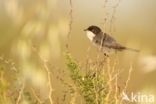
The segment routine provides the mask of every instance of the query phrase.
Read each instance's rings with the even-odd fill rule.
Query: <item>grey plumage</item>
[[[100,36],[95,36],[93,40],[93,42],[99,46],[106,47],[114,49],[121,50],[125,49],[126,47],[123,46],[116,42],[116,40],[109,35],[105,33],[100,32],[102,33],[98,34]]]
[[[108,54],[111,52],[108,52],[112,50],[112,49],[116,51],[129,50],[138,52],[139,50],[128,48],[120,44],[111,36],[106,33],[103,33],[101,29],[99,27],[95,26],[91,26],[86,29],[84,30],[87,31],[88,31],[92,33],[92,35],[95,35],[91,41],[97,46],[102,48],[102,50]]]

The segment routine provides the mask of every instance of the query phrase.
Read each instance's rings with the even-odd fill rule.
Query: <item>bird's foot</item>
[[[109,55],[105,53],[104,54],[105,57],[109,57]]]

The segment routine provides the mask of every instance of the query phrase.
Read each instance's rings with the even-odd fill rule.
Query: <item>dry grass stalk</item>
[[[71,94],[71,97],[70,104],[76,104],[77,93],[78,95],[76,87],[73,87],[74,91],[75,92]]]
[[[109,104],[109,100],[113,89],[112,87],[112,83],[111,80],[112,82],[112,77],[110,64],[110,60],[111,59],[107,58],[107,64],[106,62],[107,66],[107,70],[108,80],[107,84],[108,82],[108,86],[109,88],[108,93],[105,99],[106,104]]]
[[[72,0],[69,0],[70,9],[69,14],[69,30],[67,34],[67,38],[66,47],[68,50],[69,46],[69,41],[72,28],[73,20],[73,4]]]
[[[37,52],[38,57],[39,56],[41,63],[42,63],[47,74],[48,81],[49,93],[48,97],[50,102],[50,104],[53,104],[52,94],[53,90],[52,86],[51,73],[47,65],[47,61],[40,56],[35,47],[32,47],[32,49],[36,54]]]
[[[128,73],[128,77],[126,81],[125,85],[122,91],[121,90],[121,95],[120,95],[122,99],[123,94],[122,96],[123,92],[126,92],[129,82],[131,78],[131,76],[133,69],[132,65],[131,65]],[[119,104],[122,104],[123,102],[123,100],[121,99]]]
[[[31,88],[32,93],[35,98],[38,102],[40,104],[44,103],[40,100],[39,96],[38,96],[33,88]]]
[[[118,104],[119,101],[118,96],[118,74],[115,79],[115,94],[114,98],[115,100],[115,104]]]
[[[53,104],[52,96],[53,88],[52,89],[52,85],[51,81],[52,83],[51,78],[51,72],[50,72],[48,67],[45,61],[44,60],[43,64],[48,76],[48,84],[50,92],[49,90],[49,97],[48,95],[50,102],[50,104]]]
[[[123,91],[126,91],[128,86],[128,84],[131,78],[132,71],[133,69],[131,65],[128,73],[128,77]]]
[[[16,101],[16,104],[20,104],[20,103],[22,96],[25,86],[25,82],[24,81],[19,92],[19,94]]]
[[[115,18],[116,10],[119,5],[121,1],[122,0],[118,0],[118,1],[113,7],[113,9],[110,21],[110,31],[109,29],[110,33],[112,33],[113,25],[115,21]]]

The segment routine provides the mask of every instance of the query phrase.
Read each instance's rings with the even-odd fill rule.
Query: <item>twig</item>
[[[98,80],[97,78],[98,76],[97,72],[98,68],[96,66],[96,75],[95,79],[96,77],[95,82],[93,79],[94,86],[95,98],[96,104],[98,104],[98,93],[96,88],[96,84]]]
[[[20,89],[18,97],[16,101],[16,104],[19,104],[20,100],[21,100],[22,96],[25,86],[25,82],[23,82],[21,89]]]
[[[114,23],[115,19],[116,10],[119,5],[121,1],[122,0],[118,0],[118,1],[113,8],[112,15],[110,21],[110,34],[112,31],[113,26],[112,28],[113,25],[113,21]]]
[[[53,90],[51,80],[51,72],[50,72],[48,67],[45,61],[43,63],[45,69],[46,69],[48,77],[48,84],[50,92],[49,90],[49,96],[50,104],[53,104],[52,95]]]
[[[122,93],[126,91],[128,86],[128,84],[131,78],[132,71],[133,69],[131,64],[128,74],[128,77],[126,81],[125,86],[122,91],[121,94],[122,97]],[[122,98],[119,104],[122,104],[123,101]]]
[[[40,104],[42,104],[43,103],[37,95],[34,89],[32,87],[31,89],[32,93],[36,99],[39,103]]]
[[[72,96],[70,97],[72,97],[70,101],[70,104],[76,104],[76,100],[77,94],[76,87],[73,87],[75,92],[74,91],[74,95],[73,93]]]
[[[118,104],[118,75],[117,75],[115,80],[115,104]],[[117,70],[117,74],[119,73],[120,73],[118,69]]]
[[[103,25],[105,31],[106,29],[106,25],[107,19],[106,15],[107,13],[104,14],[104,20]],[[104,0],[104,4],[103,7],[105,12],[107,11],[105,11],[108,3],[108,0]]]
[[[124,91],[127,89],[129,81],[130,81],[133,68],[132,67],[131,65],[130,67],[127,80],[124,88]]]
[[[69,24],[69,30],[67,34],[67,38],[66,47],[68,50],[69,46],[69,42],[68,44],[69,41],[72,28],[73,18],[73,4],[72,0],[69,0],[70,7],[69,16],[70,19]]]
[[[53,90],[51,80],[51,73],[47,65],[47,64],[46,60],[42,59],[42,58],[37,51],[35,47],[32,47],[32,51],[33,49],[37,54],[39,56],[40,60],[42,63],[47,73],[48,81],[48,86],[50,91],[49,92],[49,96],[48,97],[50,101],[50,104],[53,104],[52,95]]]
[[[107,72],[109,80],[108,81],[108,87],[109,87],[108,91],[109,89],[108,93],[106,97],[106,104],[109,104],[109,98],[111,94],[112,90],[112,84],[111,83],[112,77],[111,73],[110,60],[111,59],[107,58]]]

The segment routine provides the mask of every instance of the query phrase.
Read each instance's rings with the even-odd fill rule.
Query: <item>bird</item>
[[[113,52],[128,50],[136,52],[139,52],[139,50],[126,47],[117,42],[112,36],[107,33],[103,32],[98,26],[92,25],[90,26],[86,29],[83,30],[86,31],[86,34],[88,38],[95,46],[99,47],[100,50],[102,50],[102,53],[103,51],[105,56],[110,56],[110,54],[115,53]]]

